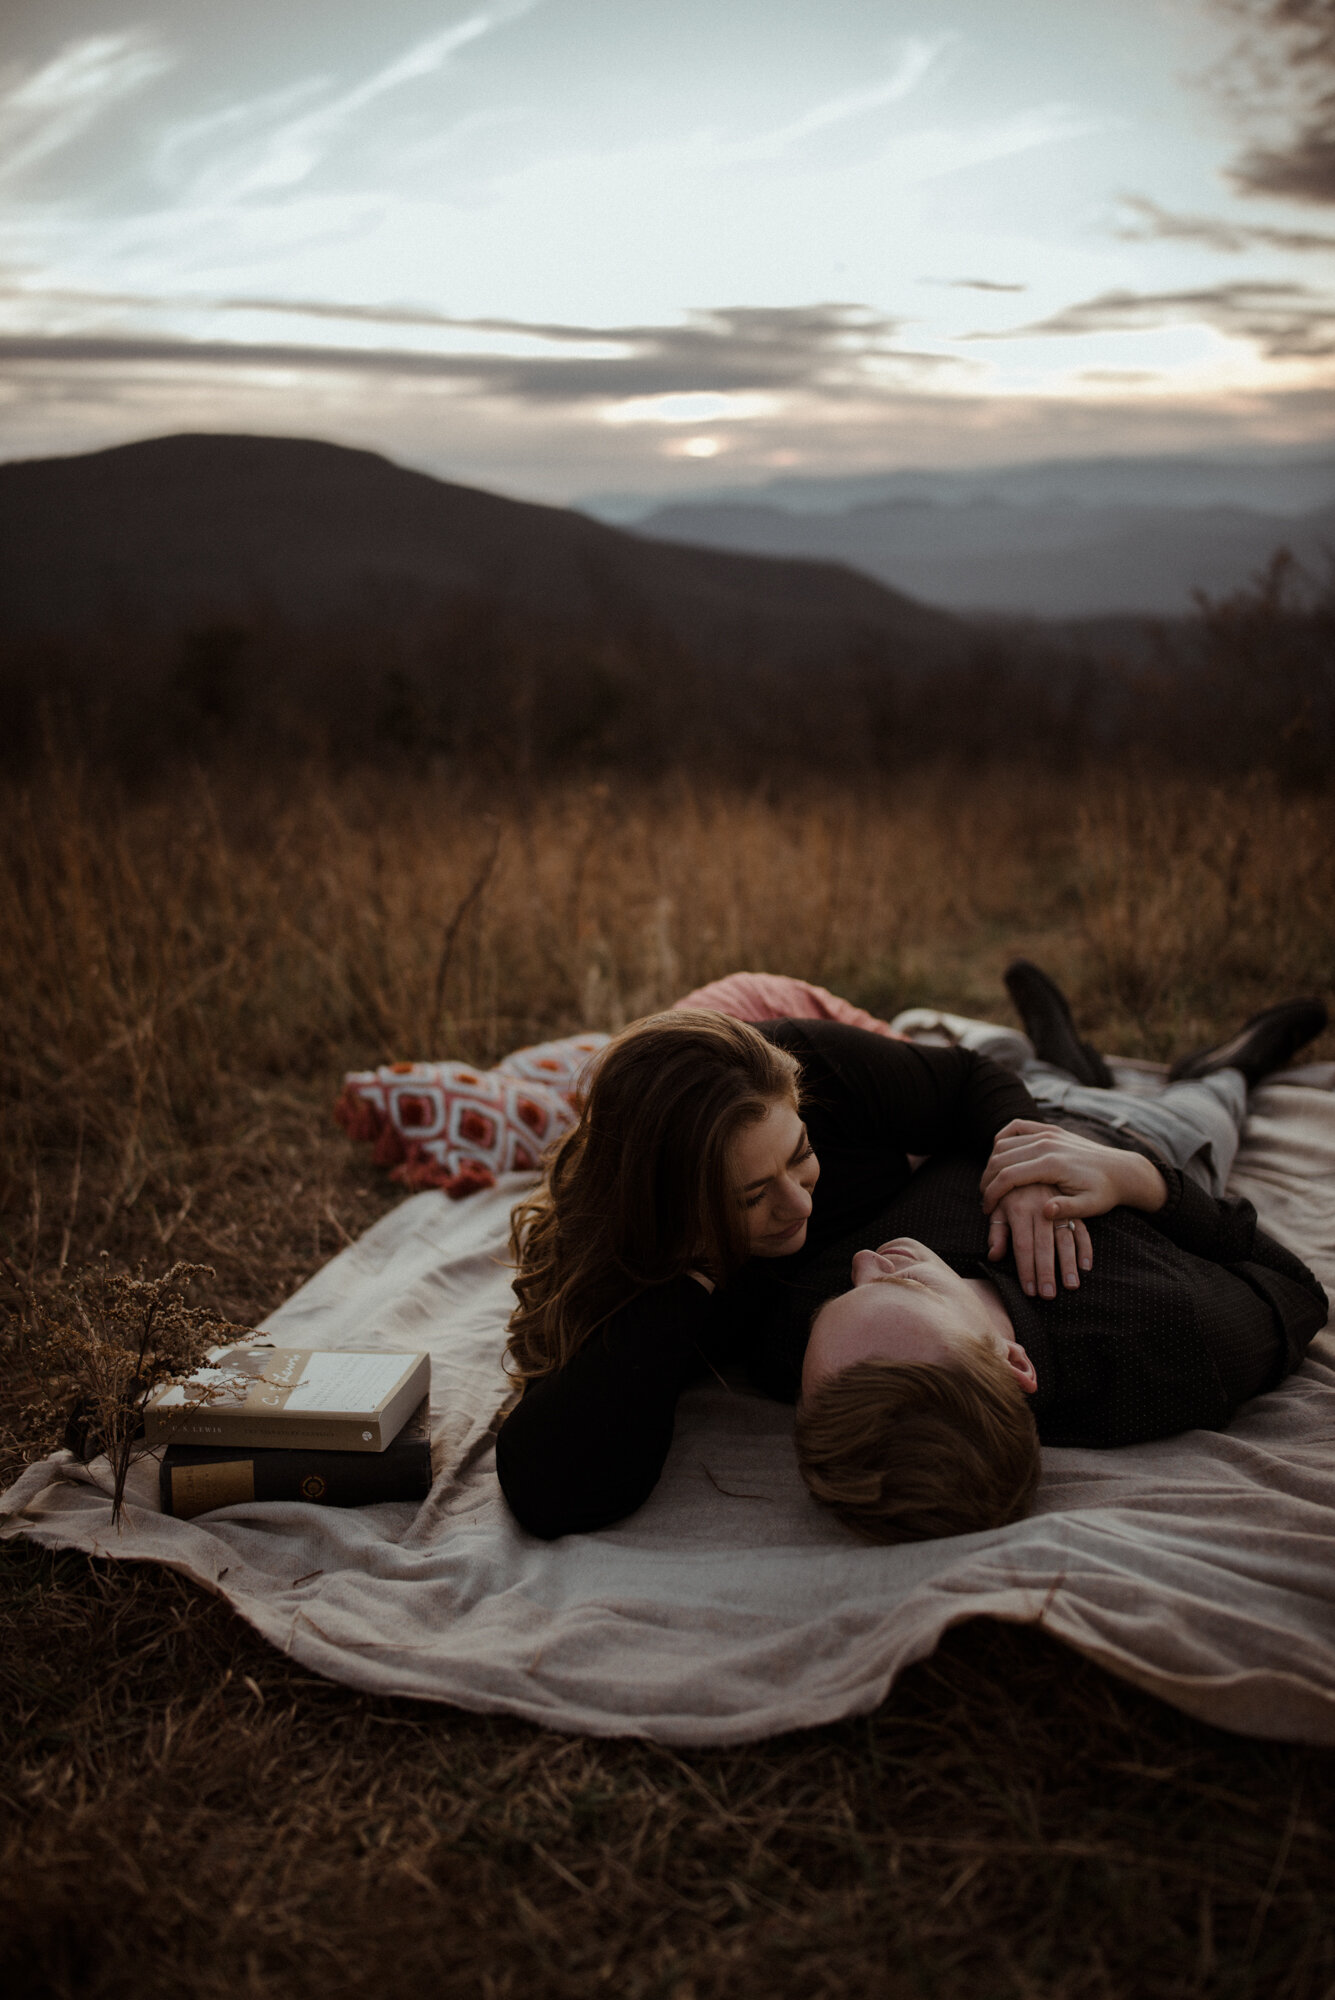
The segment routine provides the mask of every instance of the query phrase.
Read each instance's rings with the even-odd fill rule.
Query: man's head
[[[798,1459],[808,1488],[852,1527],[878,1542],[925,1539],[1001,1526],[1023,1515],[1038,1479],[1038,1436],[1025,1399],[1038,1385],[1031,1361],[1014,1336],[999,1296],[987,1282],[963,1279],[923,1244],[903,1238],[854,1256],[852,1289],[829,1302],[816,1316],[807,1348],[797,1426]]]

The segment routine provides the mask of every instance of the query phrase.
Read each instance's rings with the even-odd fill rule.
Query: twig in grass
[[[1297,1823],[1303,1780],[1301,1771],[1295,1783],[1286,1821],[1267,1882],[1253,1912],[1243,1957],[1243,1965],[1250,1967],[1258,1947],[1265,1923],[1286,1867]]]
[[[28,1276],[31,1282],[36,1270],[40,1233],[42,1198],[39,1178],[35,1163],[32,1170],[31,1219],[31,1247]]]
[[[79,1113],[75,1153],[72,1174],[68,1216],[63,1230],[57,1266],[57,1276],[63,1276],[67,1262],[73,1228],[77,1217],[80,1188],[85,1126],[85,1114],[81,1104]]]
[[[500,818],[489,814],[487,820],[491,828],[491,841],[481,866],[465,894],[456,907],[446,928],[436,970],[428,1038],[428,1053],[437,1046],[446,985],[455,944],[464,921],[481,896],[490,878],[500,851],[503,830]]]
[[[353,1240],[339,1219],[333,1207],[332,1201],[326,1201],[323,1213],[334,1229],[341,1244],[346,1245]]]
[[[154,1211],[154,1220],[160,1240],[164,1248],[170,1243],[172,1237],[186,1217],[193,1203],[195,1190],[191,1187],[187,1189],[176,1216],[164,1226],[158,1220]]]

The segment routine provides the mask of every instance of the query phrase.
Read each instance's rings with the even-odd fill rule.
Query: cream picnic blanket
[[[432,1351],[436,1481],[428,1501],[344,1511],[298,1503],[236,1505],[186,1523],[157,1512],[155,1463],[137,1468],[119,1534],[111,1528],[105,1467],[80,1468],[65,1453],[29,1468],[1,1505],[3,1532],[106,1556],[167,1564],[221,1595],[275,1645],[310,1667],[358,1689],[512,1713],[562,1730],[639,1735],[679,1745],[740,1742],[873,1709],[905,1666],[931,1652],[947,1627],[980,1615],[1038,1624],[1117,1674],[1215,1725],[1263,1736],[1335,1745],[1335,1341],[1324,1333],[1297,1377],[1245,1409],[1228,1434],[1199,1433],[1122,1452],[1048,1451],[1034,1515],[1007,1530],[894,1549],[864,1547],[809,1500],[794,1469],[791,1410],[715,1383],[684,1398],[666,1474],[646,1507],[612,1530],[544,1545],[510,1519],[493,1474],[492,1423],[506,1384],[499,1365],[510,1295],[502,1256],[510,1207],[528,1178],[515,1175],[457,1205],[435,1191],[409,1198],[330,1263],[265,1323],[280,1343],[334,1349],[384,1344]],[[1335,1292],[1335,1090],[1280,1082],[1258,1092],[1232,1183]]]

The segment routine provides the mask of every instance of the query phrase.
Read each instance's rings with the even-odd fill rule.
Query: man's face
[[[980,1342],[1002,1357],[1025,1393],[1035,1392],[1038,1378],[1028,1355],[1016,1340],[998,1292],[985,1280],[964,1279],[931,1250],[913,1238],[898,1238],[877,1248],[857,1251],[852,1261],[852,1289],[827,1303],[813,1324],[803,1369],[802,1392],[805,1397],[824,1381],[860,1361],[880,1360],[952,1367],[972,1345]]]

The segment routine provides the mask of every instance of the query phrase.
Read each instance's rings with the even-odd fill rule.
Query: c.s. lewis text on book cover
[[[145,1407],[145,1441],[150,1444],[222,1444],[241,1447],[332,1450],[375,1453],[385,1450],[430,1389],[430,1355],[397,1351],[335,1352],[249,1345],[219,1350],[186,1381],[155,1391]]]
[[[170,1445],[160,1465],[160,1495],[163,1512],[187,1519],[211,1510],[241,1502],[294,1500],[341,1507],[360,1506],[382,1501],[416,1501],[427,1497],[432,1479],[428,1404],[425,1400],[388,1447],[381,1453]]]

